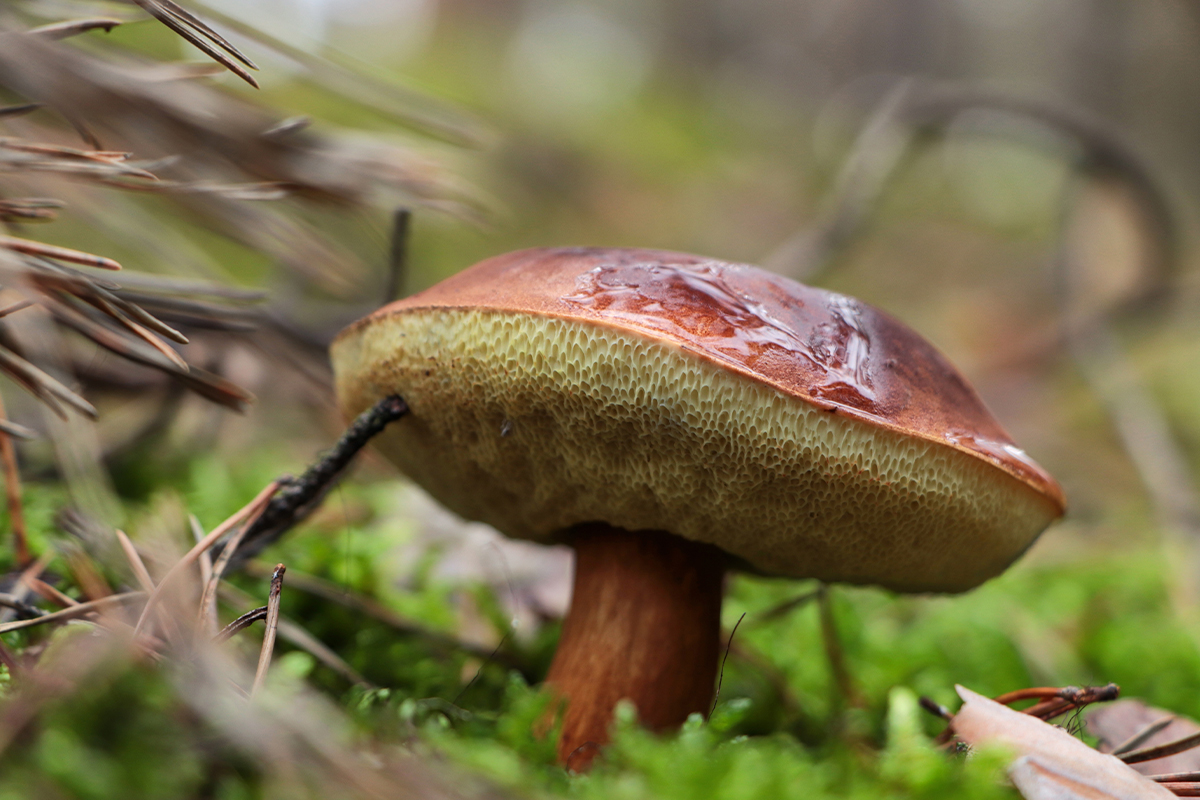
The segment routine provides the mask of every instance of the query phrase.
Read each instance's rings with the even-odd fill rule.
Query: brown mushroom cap
[[[750,266],[649,249],[528,249],[487,260],[423,292],[385,307],[341,332],[332,349],[339,401],[351,416],[392,392],[404,397],[413,413],[377,438],[377,447],[443,504],[465,517],[485,521],[511,536],[549,542],[580,523],[601,522],[629,530],[656,529],[719,546],[762,573],[871,584],[907,591],[962,591],[1003,571],[1065,507],[1061,488],[1014,444],[959,373],[923,338],[886,314],[850,297],[806,286]]]

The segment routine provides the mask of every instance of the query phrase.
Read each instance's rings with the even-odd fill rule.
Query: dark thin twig
[[[111,606],[127,604],[145,598],[147,593],[139,591],[107,596],[100,599],[76,605],[65,609],[28,620],[23,620],[0,624],[0,633],[5,633],[49,623],[65,621],[79,618]]]
[[[503,651],[487,650],[476,644],[457,639],[445,633],[427,628],[416,621],[401,615],[372,598],[350,591],[328,581],[309,575],[292,572],[288,587],[343,606],[353,611],[363,614],[400,632],[417,637],[443,652],[463,652],[478,658],[492,660],[519,671],[527,677],[531,677],[530,667],[514,653]],[[256,562],[249,562],[246,568],[247,573],[257,577],[267,577],[266,565]]]
[[[926,711],[948,722],[953,720],[953,713],[946,707],[926,696],[921,696],[918,700],[919,706]]]
[[[20,568],[28,565],[33,559],[29,548],[25,523],[20,478],[15,448],[8,430],[0,430],[0,459],[3,463],[3,467],[7,506],[15,553],[16,563]],[[6,413],[2,398],[0,398],[0,419],[6,420]]]
[[[122,24],[121,20],[110,18],[91,18],[89,19],[72,20],[50,24],[30,29],[27,33],[38,35],[53,40],[58,40],[99,29],[107,33]]]
[[[335,445],[329,451],[298,478],[280,478],[281,487],[271,499],[264,511],[252,525],[248,525],[241,544],[231,558],[232,567],[239,567],[279,538],[294,525],[308,516],[320,503],[324,496],[353,458],[369,441],[390,423],[403,417],[410,409],[399,396],[393,395],[381,400],[372,407],[358,416]]]
[[[507,642],[511,634],[511,630],[506,632],[489,655],[480,665],[476,670],[471,680],[461,689],[452,702],[452,705],[458,706],[459,701],[478,680],[482,674],[485,667],[494,660],[496,656]]]
[[[814,723],[808,717],[801,703],[790,686],[787,674],[772,662],[770,658],[745,641],[734,641],[730,638],[728,649],[733,658],[740,660],[767,682],[778,698],[789,728],[804,730],[813,729]]]
[[[780,603],[757,614],[751,618],[751,624],[755,625],[770,622],[787,615],[796,609],[810,602],[818,597],[821,589],[814,589]]]
[[[257,66],[208,26],[169,0],[132,0],[138,5],[184,39],[245,81],[255,88],[259,88],[259,84],[238,62],[257,70]]]
[[[720,667],[717,685],[712,706],[710,710],[710,716],[715,711],[722,687],[724,668],[732,648],[734,636],[741,623],[746,618],[746,613],[743,613],[733,627],[728,638],[726,650],[722,659]]]
[[[388,282],[385,288],[385,303],[401,298],[407,294],[408,252],[412,214],[408,208],[400,208],[394,214],[389,256]]]
[[[1200,796],[1200,783],[1192,782],[1163,782],[1160,785],[1172,792],[1177,796],[1182,796],[1193,797]]]
[[[295,646],[308,652],[323,664],[345,678],[348,682],[367,688],[375,688],[366,678],[315,636],[300,625],[281,615],[278,624],[278,636]],[[244,607],[250,602],[249,595],[226,583],[220,588],[221,596],[225,601]],[[293,580],[289,579],[289,588]],[[266,607],[261,607],[264,612]]]
[[[1177,754],[1200,746],[1200,731],[1181,739],[1171,742],[1126,753],[1117,757],[1127,764],[1131,764],[1154,760]]]
[[[22,619],[36,619],[45,616],[50,613],[33,605],[7,594],[0,594],[0,606],[12,609]]]
[[[1147,776],[1152,780],[1158,782],[1200,782],[1200,771],[1190,771],[1188,772],[1172,773]]]
[[[1120,756],[1133,751],[1147,742],[1150,738],[1170,725],[1178,718],[1174,715],[1169,714],[1144,726],[1111,751],[1112,755]]]
[[[171,567],[162,578],[143,609],[135,629],[135,635],[142,631],[150,614],[156,603],[176,575],[189,567],[206,551],[235,526],[257,513],[261,506],[266,504],[279,483],[274,481],[266,487],[248,504],[228,518],[199,542]]]
[[[213,637],[213,644],[221,644],[254,623],[267,617],[268,607],[262,606],[245,613],[234,620],[227,625]]]
[[[862,702],[846,664],[838,635],[829,597],[829,586],[822,584],[818,596],[818,602],[822,639],[833,678],[840,694],[849,706],[861,706]]]
[[[23,104],[0,107],[0,118],[21,116],[32,112],[42,107],[41,103],[26,103]]]
[[[229,538],[216,561],[210,563],[207,579],[204,584],[199,610],[199,623],[202,630],[210,634],[216,623],[216,599],[219,585],[228,567],[229,562],[246,533],[266,510],[268,504],[263,504]]]
[[[269,666],[271,662],[278,626],[280,610],[280,601],[283,579],[286,569],[285,565],[281,563],[276,565],[272,576],[268,600],[265,631],[254,681],[250,693],[251,697],[257,694],[265,681]]]

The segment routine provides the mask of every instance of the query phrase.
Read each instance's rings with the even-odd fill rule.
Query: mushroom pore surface
[[[1061,489],[1014,445],[968,385],[934,348],[902,324],[853,298],[807,287],[755,268],[662,251],[565,249],[524,251],[490,259],[425,292],[386,307],[342,332],[332,350],[340,404],[354,415],[389,393],[403,396],[412,413],[375,440],[378,448],[443,504],[466,518],[484,521],[511,536],[549,542],[579,523],[601,522],[631,531],[655,529],[719,547],[761,573],[880,585],[903,591],[962,591],[1000,573],[1063,509]]]

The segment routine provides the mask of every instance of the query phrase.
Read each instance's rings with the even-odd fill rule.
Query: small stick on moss
[[[268,508],[269,503],[264,503],[229,537],[215,563],[210,563],[201,599],[199,611],[201,629],[198,633],[211,635],[216,626],[217,593],[220,582],[226,571],[232,557],[236,552],[245,535]],[[211,560],[211,555],[205,552],[205,556]]]
[[[278,482],[274,481],[266,487],[249,503],[219,525],[169,569],[147,601],[135,628],[135,636],[141,633],[153,608],[160,599],[164,590],[180,572],[186,569],[235,526],[257,513],[262,506],[267,503],[278,487]]]
[[[495,661],[509,668],[518,670],[528,678],[532,677],[530,666],[514,654],[503,649],[492,650],[471,642],[458,639],[446,633],[431,629],[412,619],[405,617],[372,598],[353,592],[326,580],[305,574],[293,572],[289,582],[289,587],[344,607],[369,617],[402,633],[417,637],[443,652],[461,652],[485,660]],[[248,562],[246,572],[254,577],[266,578],[269,574],[269,568],[261,562]]]
[[[850,707],[860,707],[865,705],[855,686],[846,664],[844,652],[841,646],[829,596],[829,586],[822,584],[817,594],[822,640],[833,679],[840,695]]]
[[[257,694],[264,682],[272,657],[279,620],[280,601],[283,579],[286,567],[281,563],[276,565],[272,578],[268,600],[266,622],[266,628],[254,681],[250,693],[251,697]]]
[[[13,610],[20,617],[24,619],[35,619],[46,615],[50,613],[24,601],[9,594],[0,594],[0,606]]]
[[[231,622],[213,637],[213,644],[221,644],[259,620],[266,619],[269,610],[267,606],[261,606],[243,614]]]
[[[209,598],[207,603],[202,595],[200,607],[200,634],[216,635],[218,623],[216,597]],[[213,571],[213,565],[211,551],[205,551],[200,555],[199,562],[202,586],[207,587],[212,579]],[[202,541],[206,535],[200,522],[194,514],[189,514],[188,519],[191,532],[196,543]]]
[[[38,626],[43,624],[73,620],[110,607],[128,604],[146,597],[146,592],[137,591],[113,595],[97,600],[79,604],[59,611],[43,615],[33,619],[23,620],[0,624],[0,634]]]
[[[54,556],[53,550],[48,550],[41,556],[23,570],[11,588],[9,596],[18,601],[24,602],[32,586],[32,582],[38,578],[50,563]],[[8,618],[7,612],[4,617],[0,617],[0,622]]]
[[[343,677],[349,682],[369,689],[376,687],[330,648],[297,623],[281,615],[278,624],[278,635],[284,640],[314,656],[317,660]],[[220,589],[222,599],[226,602],[244,607],[252,602],[248,595],[230,584],[224,584]],[[293,587],[293,580],[289,578],[289,587]],[[265,615],[266,606],[259,609]]]
[[[52,585],[39,578],[31,578],[28,582],[31,590],[46,600],[62,608],[72,607],[79,604],[79,601],[67,595]]]
[[[233,565],[239,567],[279,538],[296,523],[302,520],[319,505],[324,496],[353,458],[369,441],[390,423],[405,416],[410,409],[401,397],[393,395],[383,399],[357,417],[334,446],[298,478],[279,478],[280,490],[253,525],[248,525],[241,544],[231,558]]]
[[[723,676],[726,663],[733,646],[734,637],[738,628],[746,617],[746,613],[743,613],[733,627],[727,639],[727,646],[719,668],[717,685],[709,715],[715,712],[723,683]]]
[[[98,570],[88,554],[72,542],[63,548],[63,553],[68,565],[77,585],[81,588],[87,600],[97,600],[115,593]]]
[[[3,462],[6,496],[15,553],[16,564],[21,567],[28,565],[33,559],[29,549],[24,517],[20,479],[15,450],[10,433],[6,429],[0,428],[0,458]],[[0,397],[0,418],[7,419],[3,403]]]
[[[808,716],[799,700],[790,686],[788,675],[775,664],[766,655],[749,644],[745,639],[736,641],[729,637],[731,655],[743,662],[756,672],[763,678],[775,693],[784,713],[788,727],[798,727],[803,730],[814,729],[814,723]]]
[[[131,540],[122,530],[116,529],[115,533],[137,581],[141,588],[148,593],[152,593],[155,587],[151,576]]]
[[[755,614],[748,624],[757,625],[774,621],[787,615],[799,608],[818,598],[820,594],[820,589],[815,589],[801,594]]]

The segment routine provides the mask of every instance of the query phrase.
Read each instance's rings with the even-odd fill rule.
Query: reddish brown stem
[[[10,517],[17,566],[23,568],[29,565],[33,559],[29,549],[25,525],[19,473],[14,445],[8,432],[0,431],[0,458],[3,468],[8,512]],[[6,416],[2,398],[0,398],[0,417]]]
[[[567,700],[558,752],[560,761],[570,769],[584,770],[607,741],[616,703],[625,697],[635,704],[640,722],[655,731],[679,726],[691,713],[707,713],[713,697],[719,650],[720,611],[725,563],[718,549],[657,531],[630,532],[600,524],[578,527],[572,540],[577,555],[573,599],[546,682]]]

